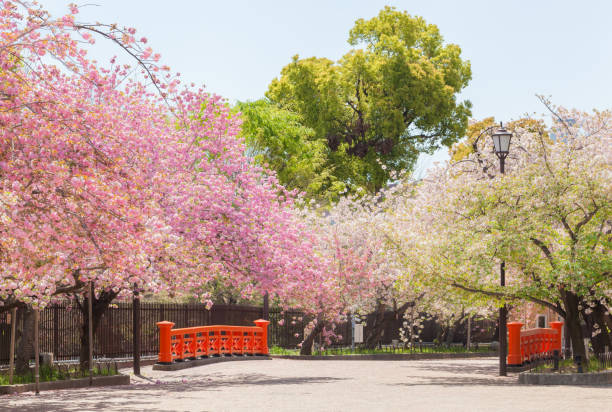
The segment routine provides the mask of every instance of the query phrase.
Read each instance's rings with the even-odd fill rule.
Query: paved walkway
[[[497,360],[483,359],[420,361],[312,361],[275,359],[271,361],[227,362],[171,372],[152,371],[151,367],[143,368],[144,379],[135,377],[132,385],[123,387],[42,392],[38,397],[32,394],[0,396],[0,410],[33,411],[307,411],[577,411],[612,411],[612,387],[528,387],[516,385],[516,376],[501,378],[496,376]]]

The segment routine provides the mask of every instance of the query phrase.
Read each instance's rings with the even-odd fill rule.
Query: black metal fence
[[[314,346],[312,353],[314,355],[337,355],[360,354],[366,355],[369,354],[406,354],[429,353],[455,353],[478,352],[485,353],[490,352],[494,352],[490,343],[476,343],[472,344],[469,350],[462,343],[442,344],[438,344],[431,342],[420,342],[409,345],[399,342],[400,343],[383,344],[372,349],[366,347],[362,344],[355,344],[354,349],[350,344],[342,344],[334,343],[330,345],[320,346]],[[280,355],[294,355],[295,351],[284,349],[274,348],[274,353]]]
[[[174,322],[176,327],[202,326],[215,324],[238,325],[248,325],[264,315],[262,307],[255,306],[215,304],[209,311],[204,304],[188,304],[154,303],[142,302],[141,307],[141,356],[157,355],[158,349],[158,330],[156,323],[163,320]],[[81,329],[83,324],[82,312],[76,307],[71,307],[67,302],[48,306],[40,313],[40,352],[53,352],[55,360],[71,360],[79,358]],[[133,312],[132,303],[120,303],[112,304],[103,316],[94,337],[94,357],[99,358],[119,358],[132,357],[133,343]],[[303,339],[304,329],[311,319],[298,311],[282,311],[271,308],[269,312],[269,345],[285,348],[295,348]],[[0,364],[8,364],[10,335],[10,325],[7,321],[9,313],[0,313]],[[472,342],[490,341],[494,322],[487,320],[473,322]],[[336,325],[335,334],[342,337],[334,341],[335,345],[342,346],[351,345],[351,325],[349,321]],[[399,339],[399,329],[402,323],[401,319],[388,323],[381,340],[381,344],[391,344],[393,340]],[[429,321],[421,334],[422,341],[433,341],[439,326],[433,321]],[[464,331],[458,330],[453,341],[460,342],[465,340]],[[363,335],[367,335],[373,322],[367,320]]]
[[[156,355],[158,351],[158,330],[156,323],[163,320],[174,322],[176,327],[202,326],[216,324],[239,325],[248,325],[263,315],[262,308],[253,306],[224,305],[220,304],[214,305],[209,311],[204,304],[180,304],[150,303],[142,302],[141,307],[141,347],[143,356]],[[83,313],[77,308],[65,303],[47,306],[40,314],[40,352],[53,352],[55,361],[70,360],[79,358],[81,330],[83,323]],[[109,308],[102,317],[94,337],[94,357],[99,358],[112,358],[131,357],[133,346],[133,309],[131,303],[115,303]],[[7,364],[9,357],[10,325],[7,320],[10,315],[6,312],[0,314],[0,364]]]
[[[462,322],[458,325],[450,325],[453,330],[449,341],[449,324],[444,329],[438,320],[425,314],[420,315],[424,318],[422,330],[418,334],[416,341],[429,342],[439,344],[450,343],[467,342],[467,318],[464,318]],[[473,318],[471,322],[471,334],[470,338],[471,342],[478,342],[482,343],[496,340],[495,335],[497,322],[491,319],[477,318]],[[395,318],[392,312],[386,312],[385,317],[387,322],[381,337],[380,344],[390,344],[395,340],[400,340],[400,327],[401,329],[405,320],[401,317]],[[368,335],[369,328],[373,325],[376,314],[372,313],[366,317],[366,326],[364,329],[364,335]],[[350,339],[350,334],[345,335]]]
[[[9,353],[10,338],[11,328],[8,322],[9,312],[0,313],[0,364],[8,363]]]
[[[542,353],[535,357],[525,364],[526,368],[532,373],[552,373],[556,372],[563,373],[576,373],[597,372],[612,369],[612,352],[608,352],[596,354],[591,353],[587,359],[583,359],[580,355],[573,356],[569,350],[563,351],[558,351],[554,351]]]

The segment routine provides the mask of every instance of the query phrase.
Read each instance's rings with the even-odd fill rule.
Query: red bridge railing
[[[231,355],[268,355],[267,336],[267,328],[270,321],[260,319],[253,322],[257,326],[239,326],[217,325],[172,329],[174,323],[166,321],[158,322],[160,339],[158,363],[163,364],[169,364],[175,361],[192,360],[199,357]]]
[[[554,350],[561,351],[561,339],[563,322],[550,322],[551,328],[540,328],[525,330],[520,330],[524,323],[516,322],[507,323],[508,331],[508,346],[507,365],[519,366],[550,353],[551,356]]]

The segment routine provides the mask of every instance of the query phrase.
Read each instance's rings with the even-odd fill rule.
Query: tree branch
[[[550,250],[543,242],[538,239],[532,237],[530,240],[543,251],[544,254],[547,258],[552,268],[554,269],[556,265],[555,266],[554,260],[552,256],[552,254]]]
[[[599,206],[596,206],[594,210],[587,214],[586,215],[583,220],[578,223],[575,228],[575,232],[578,233],[582,227],[588,223],[595,215],[599,210]]]
[[[500,298],[505,297],[505,298],[522,299],[526,298],[531,301],[538,304],[551,309],[565,318],[565,311],[557,305],[529,295],[521,296],[514,294],[505,293],[492,291],[488,291],[480,289],[476,289],[461,285],[455,282],[452,282],[451,286],[470,292],[475,293],[479,293],[487,296],[491,296]]]

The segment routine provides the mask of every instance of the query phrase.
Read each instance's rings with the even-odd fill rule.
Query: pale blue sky
[[[363,0],[359,1],[272,1],[104,0],[74,1],[80,5],[94,2],[97,6],[82,7],[81,20],[111,22],[136,27],[139,35],[146,36],[156,52],[160,52],[164,62],[181,73],[184,81],[205,84],[208,90],[233,101],[261,98],[269,83],[290,60],[293,55],[338,58],[348,51],[347,35],[356,19],[374,17],[384,5],[392,5],[413,15],[419,15],[438,26],[446,41],[458,44],[463,50],[462,56],[472,62],[473,80],[461,96],[473,102],[474,118],[492,116],[505,121],[529,113],[545,111],[534,94],[551,95],[554,103],[585,110],[610,108],[612,96],[612,1],[519,0],[489,1],[464,0],[394,1]],[[55,15],[64,14],[68,1],[42,0],[43,5]],[[420,167],[427,167],[428,159]],[[436,159],[445,157],[441,152]]]

